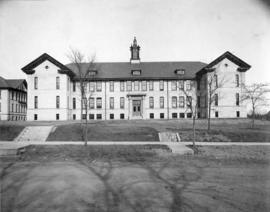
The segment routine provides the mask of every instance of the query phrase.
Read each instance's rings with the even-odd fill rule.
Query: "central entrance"
[[[133,110],[132,108],[133,114],[133,116],[141,116],[141,100],[132,100],[132,102],[133,108],[132,106]]]

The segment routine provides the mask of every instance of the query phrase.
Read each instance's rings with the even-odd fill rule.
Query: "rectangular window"
[[[34,99],[34,108],[37,109],[38,107],[38,96],[35,96]]]
[[[110,114],[110,119],[114,119],[114,114]]]
[[[239,87],[239,74],[237,74],[235,75],[236,87]]]
[[[34,77],[34,89],[38,89],[38,77]]]
[[[200,100],[200,96],[197,96],[197,103],[199,109],[201,106]]]
[[[218,111],[215,111],[215,117],[218,118],[219,116],[219,115]]]
[[[215,94],[214,97],[215,106],[218,106],[218,94]]]
[[[114,109],[114,97],[110,97],[110,109]]]
[[[142,88],[142,91],[147,91],[147,82],[146,81],[142,81],[142,86],[141,84]]]
[[[86,114],[82,114],[82,118],[84,121],[87,117],[86,116]]]
[[[93,98],[89,98],[89,107],[90,109],[94,109],[95,103],[95,99]]]
[[[139,81],[135,81],[134,84],[134,91],[139,91]]]
[[[185,118],[185,113],[179,113],[179,117],[181,118]]]
[[[197,90],[200,90],[200,80],[197,80]]]
[[[149,97],[149,108],[154,108],[154,97]]]
[[[0,113],[1,111],[1,102],[0,104]]]
[[[152,91],[154,90],[154,82],[153,81],[149,81],[149,90]]]
[[[34,114],[34,120],[38,120],[38,115],[36,114]]]
[[[127,81],[127,91],[132,91],[132,82],[131,81]]]
[[[11,107],[11,112],[14,112],[14,104],[12,102]]]
[[[177,113],[172,113],[172,118],[176,119],[177,117]]]
[[[192,107],[192,97],[191,96],[187,96],[187,100],[186,101],[187,107]]]
[[[154,119],[154,113],[150,113],[150,115],[149,113],[150,119]]]
[[[73,98],[73,109],[76,109],[76,98]]]
[[[120,115],[120,119],[124,119],[125,118],[125,114],[121,113]]]
[[[187,118],[192,118],[192,113],[187,113]]]
[[[73,82],[73,92],[76,92],[76,82]]]
[[[95,92],[95,82],[90,82],[89,85],[89,91],[91,92]]]
[[[73,114],[73,120],[76,120],[76,114]]]
[[[172,99],[172,108],[177,108],[177,97],[173,96]]]
[[[69,77],[68,79],[67,77],[67,91],[69,91],[70,81]]]
[[[185,105],[185,101],[184,96],[180,96],[179,99],[179,106],[180,108],[184,108]]]
[[[214,83],[216,88],[218,88],[218,77],[215,73],[214,78]]]
[[[0,91],[0,100],[1,98],[1,89]]]
[[[125,91],[125,82],[124,81],[120,81],[120,91]]]
[[[184,82],[185,81],[181,80],[179,82],[179,88],[180,90],[184,90]]]
[[[56,114],[56,120],[59,120],[59,114]]]
[[[164,108],[164,97],[160,97],[160,108]]]
[[[97,98],[96,101],[96,107],[97,109],[101,109],[102,107],[102,98]]]
[[[239,106],[239,101],[240,101],[239,97],[239,93],[236,93],[236,105]]]
[[[120,108],[123,109],[124,109],[125,103],[125,98],[124,97],[120,97]]]
[[[162,79],[159,83],[160,92],[161,91],[165,90],[164,89],[164,81]]]
[[[60,108],[60,97],[58,96],[56,96],[56,108]]]
[[[190,80],[187,80],[186,83],[186,88],[187,90],[191,90],[191,84]]]
[[[87,107],[87,100],[88,99],[84,98],[82,100],[82,109],[86,109]]]
[[[110,92],[114,92],[114,81],[110,81]]]
[[[164,113],[160,113],[160,119],[164,119]]]
[[[172,91],[176,91],[177,89],[177,81],[171,81],[171,89]]]
[[[199,111],[197,114],[197,118],[201,118],[201,113]]]
[[[240,116],[240,111],[236,111],[236,117],[239,118]]]
[[[56,89],[60,89],[60,79],[57,75],[56,80]]]
[[[101,118],[102,120],[102,114],[96,114],[96,119],[100,120]]]
[[[94,114],[89,114],[89,118],[90,120],[94,120]]]
[[[96,91],[101,92],[102,90],[102,82],[96,82]]]

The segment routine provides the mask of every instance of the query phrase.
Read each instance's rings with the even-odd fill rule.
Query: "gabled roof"
[[[95,63],[95,69],[97,70],[97,74],[91,79],[96,80],[125,80],[146,79],[194,79],[197,72],[207,65],[207,64],[200,62],[143,62],[136,64],[132,64],[128,62],[106,62],[102,63]],[[73,71],[76,75],[74,78],[75,80],[78,79],[78,70],[75,64],[67,64],[66,66]],[[88,63],[82,63],[81,67],[84,73],[88,69],[89,65]],[[184,69],[185,73],[182,75],[177,75],[175,72],[176,69]],[[132,75],[132,70],[141,70],[141,75],[137,76]]]
[[[74,75],[70,69],[49,55],[50,54],[45,53],[43,54],[31,62],[27,65],[25,66],[21,69],[24,73],[28,74],[32,74],[35,73],[34,68],[41,64],[42,63],[47,60],[54,64],[55,65],[60,68],[58,71],[59,73],[63,74],[67,74],[71,77],[75,76]]]
[[[233,62],[234,63],[239,66],[238,71],[246,71],[251,68],[251,66],[242,60],[238,57],[228,51],[225,52],[225,53],[220,56],[210,63],[197,73],[199,75],[204,73],[210,70],[210,72],[212,68],[221,61],[226,58]]]
[[[27,84],[26,80],[22,79],[5,79],[2,77],[0,77],[0,88],[2,88],[9,89],[9,88],[21,90],[20,87],[23,83],[27,89]]]

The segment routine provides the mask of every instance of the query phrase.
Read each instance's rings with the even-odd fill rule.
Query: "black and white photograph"
[[[74,0],[0,0],[0,212],[270,212],[270,0]]]

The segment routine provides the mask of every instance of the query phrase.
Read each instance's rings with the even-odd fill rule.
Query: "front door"
[[[133,100],[133,116],[141,116],[141,100]]]

